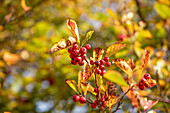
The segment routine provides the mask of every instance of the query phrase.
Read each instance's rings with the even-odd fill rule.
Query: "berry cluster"
[[[73,101],[76,102],[78,101],[82,104],[86,102],[86,97],[81,96],[77,95],[74,95],[73,97]]]
[[[81,47],[79,50],[79,46],[75,43],[74,45],[73,43],[73,47],[68,48],[68,52],[70,53],[71,62],[73,65],[77,65],[78,64],[80,66],[84,65],[86,58],[86,56],[87,50],[91,49],[91,46],[88,44],[85,45],[85,47]]]
[[[138,84],[138,85],[141,90],[145,90],[145,86],[147,88],[151,87],[150,86],[147,81],[151,78],[150,74],[148,73],[147,72],[144,76],[144,78],[142,78]]]
[[[96,100],[92,103],[91,104],[91,108],[96,108],[98,106],[102,105],[103,108],[106,109],[106,101],[108,101],[108,99],[107,94],[104,95],[104,99],[101,94],[100,98],[98,98],[98,92],[97,87],[93,90],[97,93],[96,98]]]
[[[93,65],[97,65],[95,66],[99,67],[96,71],[96,73],[102,76],[104,76],[102,75],[106,73],[106,72],[104,64],[106,65],[106,67],[110,67],[111,66],[111,62],[109,62],[109,57],[106,57],[105,55],[104,59],[101,59],[100,61],[96,61],[92,60],[94,59],[90,60],[90,64]],[[107,64],[105,64],[105,63],[106,63]]]

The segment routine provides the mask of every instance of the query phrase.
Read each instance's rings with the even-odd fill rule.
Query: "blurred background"
[[[61,38],[69,39],[67,37],[72,36],[67,27],[66,22],[69,18],[74,19],[77,23],[81,40],[85,39],[86,33],[90,30],[94,30],[94,33],[92,37],[87,43],[92,44],[92,49],[87,53],[88,57],[92,56],[92,50],[96,47],[101,47],[106,50],[106,48],[118,41],[122,41],[122,43],[126,43],[127,47],[115,54],[111,59],[116,58],[123,58],[127,60],[130,58],[134,59],[136,66],[140,66],[140,60],[145,48],[151,52],[151,59],[144,73],[149,72],[153,79],[157,79],[158,85],[151,89],[147,89],[148,94],[143,95],[151,99],[156,100],[156,99],[148,95],[153,95],[163,100],[151,108],[161,113],[166,112],[170,112],[170,105],[169,101],[170,93],[169,86],[170,88],[170,64],[169,50],[170,34],[170,0],[1,0],[0,3],[0,112],[2,113],[6,111],[14,113],[71,113],[86,113],[99,112],[96,110],[92,110],[87,104],[81,105],[72,101],[72,96],[76,93],[66,84],[65,79],[72,79],[77,80],[78,69],[79,71],[83,67],[71,65],[70,61],[69,54],[64,52],[61,56],[56,53],[49,54],[50,47]],[[130,112],[134,110],[133,106],[130,105],[131,101],[127,97],[122,105],[123,109],[117,112]],[[124,74],[120,69],[113,65],[108,69],[114,69],[119,71]],[[121,95],[122,91],[118,87],[118,94]]]

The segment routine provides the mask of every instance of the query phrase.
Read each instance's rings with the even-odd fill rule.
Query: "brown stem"
[[[129,88],[119,100],[118,104],[116,108],[112,113],[114,113],[121,108],[118,107],[122,104],[123,100],[123,99],[128,92],[135,86],[133,84],[133,86]]]

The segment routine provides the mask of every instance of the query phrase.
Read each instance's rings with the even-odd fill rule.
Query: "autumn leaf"
[[[147,81],[150,87],[152,87],[156,85],[156,80],[151,79],[147,80]]]
[[[99,48],[95,48],[93,51],[93,57],[95,61],[98,61],[102,59],[102,54],[103,56],[104,50],[102,48],[98,47]]]
[[[65,39],[60,39],[59,42],[54,43],[52,47],[51,48],[51,53],[56,52],[59,50],[65,49],[66,48],[66,44]]]
[[[21,5],[25,12],[31,9],[31,7],[28,7],[25,2],[25,0],[21,0]]]
[[[89,85],[88,91],[95,95],[96,95],[98,94],[94,91],[94,87],[89,84],[88,87]]]
[[[132,72],[133,72],[131,68],[128,64],[124,59],[119,58],[117,59],[113,59],[112,63],[116,64],[116,65],[128,75],[128,78],[132,76]]]
[[[72,19],[68,19],[67,22],[67,26],[68,28],[75,38],[78,45],[80,45],[79,33],[78,30],[76,22]]]
[[[128,62],[127,62],[129,66],[130,66],[132,70],[136,67],[132,58],[129,58]]]
[[[141,62],[140,70],[143,71],[146,66],[147,66],[148,62],[150,59],[150,53],[146,50],[145,49],[145,54],[144,54],[142,59]]]
[[[79,94],[76,87],[77,87],[77,83],[73,80],[71,80],[67,79],[66,82],[77,94]]]
[[[118,51],[128,45],[125,44],[117,43],[115,44],[114,44],[109,47],[108,48],[106,51],[106,55],[104,55],[109,57]]]
[[[158,103],[158,99],[157,101],[147,100],[147,98],[140,98],[140,101],[142,106],[144,110],[145,111],[149,110],[151,107]]]
[[[76,41],[75,38],[74,38],[70,36],[66,42],[66,46],[68,47],[73,45]]]
[[[20,55],[7,52],[5,52],[3,56],[3,60],[9,65],[13,65],[17,63],[21,58],[20,59]]]
[[[85,83],[81,82],[81,87],[84,93],[85,98],[89,87],[89,83]]]
[[[82,45],[80,46],[83,46],[85,42],[89,40],[94,32],[93,30],[91,31],[90,31],[86,34],[86,38],[82,41]]]
[[[116,20],[117,18],[117,16],[112,9],[106,8],[106,12]]]
[[[81,87],[80,89],[81,83],[81,81],[85,80],[83,78],[83,73],[84,72],[80,71],[78,73],[78,86],[77,84],[79,92],[82,94]]]
[[[90,70],[88,69],[89,71],[86,72],[85,75],[84,81],[87,82],[90,78],[94,72],[96,68],[96,66],[91,66],[93,67],[90,67]],[[89,68],[89,66],[87,65],[86,69],[87,68]]]

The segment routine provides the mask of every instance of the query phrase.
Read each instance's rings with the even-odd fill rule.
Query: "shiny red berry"
[[[91,61],[90,59],[90,64],[93,65],[94,65],[95,61],[92,59]]]
[[[73,44],[73,49],[76,50],[80,47],[76,44]]]
[[[108,98],[107,94],[105,94],[104,97],[105,100],[109,99]]]
[[[151,77],[149,73],[146,73],[144,76],[145,79],[150,79]]]
[[[99,68],[101,71],[104,70],[105,70],[105,66],[104,65],[100,65]]]
[[[104,59],[104,61],[108,62],[109,61],[109,57],[105,56]]]
[[[96,72],[97,74],[101,74],[101,70],[99,69],[97,69]]]
[[[93,102],[91,105],[91,108],[96,108],[96,106]]]
[[[71,53],[75,56],[78,56],[79,54],[79,50],[75,50]]]
[[[139,85],[139,87],[141,90],[145,90],[145,86],[143,85]]]
[[[146,81],[145,77],[144,79],[143,77],[140,82],[144,84]]]
[[[94,103],[96,105],[98,105],[98,100],[95,100]]]
[[[101,66],[102,65],[106,64],[105,63],[105,62],[102,58],[100,61]]]
[[[97,88],[96,86],[94,89],[94,92],[98,93]]]
[[[91,49],[91,48],[90,44],[86,44],[85,47],[87,50]]]
[[[81,63],[82,62],[82,58],[78,56],[79,57],[75,57],[74,59],[77,63]]]
[[[100,98],[100,102],[104,102],[106,100],[104,98]]]
[[[77,62],[73,59],[72,58],[71,62],[73,65],[77,65]]]
[[[71,47],[70,48],[69,46],[68,51],[70,54],[73,50],[73,48]]]
[[[87,56],[85,55],[87,54],[85,54],[81,56],[82,60],[85,60]]]
[[[80,100],[80,97],[78,95],[74,95],[73,97],[73,101],[76,102]]]
[[[79,102],[82,104],[86,102],[86,98],[82,96],[81,95]]]
[[[102,70],[101,72],[101,76],[103,76],[106,72],[106,70]]]
[[[96,66],[99,66],[100,64],[99,60],[98,62],[97,60],[95,63]]]
[[[86,54],[87,50],[85,47],[81,47],[80,49],[80,53],[83,55],[84,54]]]
[[[83,61],[79,63],[78,62],[79,66],[85,65],[83,64],[86,62]]]
[[[102,105],[105,110],[106,108],[106,101],[102,102]]]
[[[111,66],[111,62],[107,61],[106,63],[106,67],[110,67]]]
[[[70,54],[70,58],[74,58],[74,55],[72,54]]]

